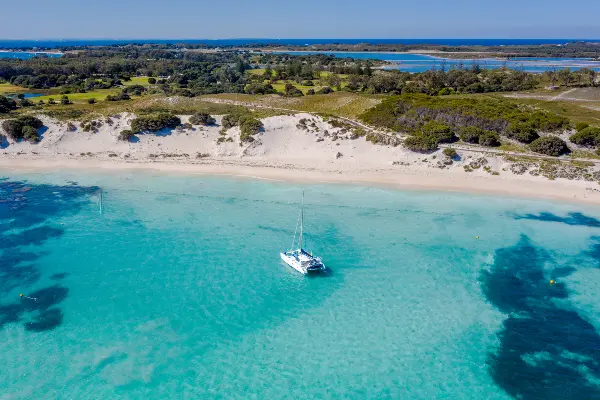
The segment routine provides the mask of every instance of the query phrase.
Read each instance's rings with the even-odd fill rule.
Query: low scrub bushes
[[[12,119],[6,120],[2,123],[2,127],[7,134],[14,140],[28,140],[32,142],[38,142],[39,138],[38,129],[43,126],[43,122],[36,117],[25,115]]]
[[[569,139],[572,143],[582,146],[589,147],[594,147],[600,145],[600,128],[594,127],[585,127],[580,130],[576,133],[570,136]]]
[[[554,136],[544,136],[546,137],[541,137],[533,141],[529,146],[532,151],[542,154],[550,156],[559,156],[569,152],[567,145],[563,140],[558,137]]]
[[[216,122],[215,118],[208,114],[208,113],[199,112],[192,115],[189,119],[189,123],[193,124],[194,125],[212,125]]]
[[[177,116],[167,113],[159,113],[157,114],[140,116],[134,119],[131,123],[131,129],[135,132],[152,131],[156,131],[167,128],[173,129],[174,128],[181,124],[181,120]]]

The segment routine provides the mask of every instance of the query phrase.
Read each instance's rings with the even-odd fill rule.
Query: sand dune
[[[76,129],[71,131],[67,124],[43,118],[46,128],[39,144],[9,142],[9,146],[0,151],[0,168],[27,169],[70,168],[100,168],[114,170],[128,168],[161,170],[167,172],[213,174],[224,174],[280,180],[332,182],[439,190],[487,193],[600,203],[600,187],[593,181],[558,179],[552,180],[527,173],[517,174],[511,171],[511,163],[498,154],[484,154],[467,150],[459,150],[461,158],[450,163],[441,151],[427,155],[410,152],[400,147],[373,145],[363,137],[353,138],[352,132],[333,127],[318,116],[307,114],[277,116],[264,119],[264,131],[256,135],[253,143],[240,145],[238,128],[232,128],[222,136],[219,116],[215,126],[163,131],[154,134],[139,134],[134,142],[118,141],[119,131],[129,127],[133,115],[121,114],[103,122],[96,132],[84,132],[80,124],[74,123]],[[302,119],[307,121],[305,129],[298,124]],[[464,171],[467,165],[476,166],[469,172]],[[188,117],[182,115],[182,121],[186,122]]]

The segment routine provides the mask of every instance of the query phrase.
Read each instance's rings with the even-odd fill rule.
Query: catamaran
[[[320,272],[325,270],[325,266],[322,261],[321,258],[313,256],[313,254],[303,249],[303,232],[304,210],[304,190],[302,196],[302,203],[299,218],[294,235],[292,245],[289,251],[280,253],[281,259],[287,264],[299,272],[304,274]],[[299,226],[299,249],[293,250],[296,243],[296,235],[298,231]]]

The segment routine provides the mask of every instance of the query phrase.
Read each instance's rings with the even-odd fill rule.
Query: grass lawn
[[[112,95],[116,94],[119,90],[115,88],[111,89],[101,89],[84,93],[75,93],[67,94],[69,100],[75,103],[87,103],[87,100],[93,98],[99,101],[104,101],[107,95]],[[35,104],[41,100],[47,103],[49,99],[52,98],[57,102],[60,102],[60,100],[63,95],[59,94],[52,94],[50,95],[42,96],[31,99]]]
[[[23,92],[28,90],[29,89],[25,88],[18,86],[13,85],[9,83],[0,83],[0,94],[12,93]]]
[[[148,80],[148,76],[141,76],[137,77],[132,77],[130,81],[122,81],[124,86],[140,85],[145,87],[149,86]]]

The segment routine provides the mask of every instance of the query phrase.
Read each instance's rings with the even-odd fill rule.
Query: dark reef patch
[[[573,271],[568,268],[558,268],[546,274],[545,263],[551,263],[552,259],[546,251],[533,245],[526,236],[522,236],[520,241],[513,247],[498,249],[491,270],[482,274],[483,293],[491,303],[508,315],[499,334],[500,345],[496,353],[489,356],[488,362],[493,380],[505,391],[516,398],[527,400],[540,399],[550,400],[567,399],[600,399],[600,387],[592,381],[600,379],[600,336],[593,326],[576,312],[556,300],[568,298],[566,287],[560,283],[550,285],[549,280],[559,274],[563,276]]]
[[[46,253],[36,252],[34,247],[64,235],[64,229],[50,225],[50,221],[55,218],[74,214],[80,211],[83,204],[82,200],[98,191],[98,187],[81,187],[72,183],[64,186],[50,185],[32,185],[0,178],[0,292],[13,295],[19,300],[9,304],[0,304],[0,330],[7,323],[25,322],[25,330],[39,332],[53,329],[62,323],[64,312],[55,306],[61,302],[68,296],[68,288],[57,285],[31,291],[32,286],[40,279],[41,273],[35,262]],[[63,279],[66,273],[53,275],[51,279],[56,280]],[[24,297],[18,297],[18,292],[24,292]]]
[[[53,280],[61,280],[65,278],[69,275],[69,274],[65,272],[63,273],[56,273],[50,276],[50,279]]]
[[[530,214],[518,215],[513,218],[518,219],[525,219],[541,221],[546,222],[558,222],[563,223],[569,225],[579,226],[596,227],[600,227],[600,220],[594,217],[587,216],[582,213],[578,212],[574,212],[570,213],[566,216],[561,216],[548,212],[542,212],[538,214]]]

